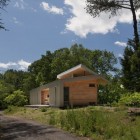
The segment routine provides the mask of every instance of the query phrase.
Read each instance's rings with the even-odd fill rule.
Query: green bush
[[[40,108],[41,112],[46,112],[47,111],[47,107],[42,107]]]
[[[18,111],[20,109],[18,107],[14,106],[8,106],[7,109],[4,110],[5,113],[13,113]]]
[[[113,82],[109,83],[108,85],[104,86],[99,86],[98,97],[98,103],[101,104],[105,104],[109,106],[111,106],[112,102],[114,105],[115,101],[117,103],[120,99],[122,95],[126,93],[126,91],[122,86],[121,84]]]
[[[0,109],[4,109],[7,108],[7,104],[4,100],[8,95],[8,93],[0,93]]]
[[[14,90],[13,94],[11,94],[4,99],[4,100],[8,105],[19,106],[24,106],[27,102],[27,97],[25,96],[23,91],[19,90],[15,91]]]
[[[137,93],[135,93],[131,94],[133,93],[122,96],[120,100],[119,99],[119,104],[129,106],[140,107],[140,93],[135,92]]]

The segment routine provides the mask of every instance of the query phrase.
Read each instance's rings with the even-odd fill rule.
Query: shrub
[[[18,107],[12,106],[8,106],[6,110],[3,112],[8,113],[13,113],[18,111],[19,110]]]
[[[47,108],[46,107],[42,107],[40,108],[41,112],[46,112],[47,110]]]
[[[120,100],[119,99],[119,104],[129,106],[140,107],[140,93],[132,93],[134,94],[129,94],[122,96]]]
[[[4,99],[5,102],[9,105],[18,106],[22,106],[26,104],[27,102],[27,97],[25,96],[23,91],[19,90],[15,91],[14,90],[13,94],[11,94]]]
[[[118,83],[112,82],[105,86],[99,86],[98,97],[98,103],[101,104],[107,104],[109,107],[113,102],[115,102],[113,103],[118,102],[122,95],[126,93],[126,91],[122,86],[122,85]]]

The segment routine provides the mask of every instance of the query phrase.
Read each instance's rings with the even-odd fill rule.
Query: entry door
[[[64,106],[70,105],[69,104],[69,87],[64,87]]]

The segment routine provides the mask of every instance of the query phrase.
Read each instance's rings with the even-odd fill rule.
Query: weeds
[[[40,112],[40,109],[36,110],[30,109],[26,109],[26,114],[22,108],[22,113],[19,113],[23,115],[23,114],[28,118],[32,117],[33,119],[38,121],[44,124],[44,123],[54,125],[70,132],[78,134],[78,135],[91,137],[96,140],[138,140],[140,136],[140,116],[134,116],[132,117],[127,114],[127,108],[120,108],[96,107],[85,107],[87,108],[70,109],[62,110],[58,109],[50,108],[44,111],[44,107]],[[12,112],[10,111],[14,109],[13,108],[9,108],[7,112]]]
[[[39,109],[43,112],[46,112],[47,110],[47,108],[46,107],[42,107]]]

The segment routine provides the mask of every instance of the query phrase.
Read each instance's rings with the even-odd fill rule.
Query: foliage
[[[28,77],[28,73],[23,71],[19,71],[10,69],[11,70],[7,70],[4,74],[3,77],[5,82],[10,84],[13,85],[15,90],[21,89],[22,91],[23,89],[24,79]]]
[[[121,99],[119,101],[120,104],[128,106],[140,107],[140,93],[134,93],[132,94],[130,93],[126,95],[121,97]]]
[[[7,6],[7,2],[9,2],[9,0],[0,0],[0,9],[3,10],[5,9],[3,8]],[[0,23],[0,29],[2,29],[6,30],[5,27],[4,27],[2,22],[1,22]],[[1,19],[0,20],[1,21]]]
[[[138,0],[87,0],[87,5],[86,10],[87,8],[87,13],[88,13],[94,17],[98,16],[103,12],[107,12],[111,14],[111,16],[116,16],[114,15],[120,14],[120,9],[126,9],[131,10],[132,15],[133,19],[134,36],[135,36],[134,38],[135,42],[135,49],[134,47],[135,51],[138,47],[139,41],[139,37],[137,23],[136,12],[139,8],[140,10],[140,1]]]
[[[32,63],[29,67],[28,72],[21,71],[9,69],[2,74],[0,74],[0,108],[6,107],[7,102],[4,102],[8,100],[3,100],[7,97],[9,99],[13,98],[13,92],[19,90],[23,91],[21,94],[29,99],[29,91],[34,88],[39,86],[53,81],[56,80],[57,75],[79,64],[83,64],[85,65],[94,71],[99,74],[101,74],[108,78],[109,78],[112,73],[116,73],[117,72],[117,68],[115,68],[115,64],[117,63],[117,60],[112,52],[96,50],[90,50],[86,48],[85,48],[81,45],[75,44],[68,48],[63,48],[56,50],[53,52],[47,51],[45,55],[42,55],[40,59]],[[13,105],[16,104],[12,102],[12,103],[8,102],[9,105],[9,103]]]
[[[127,91],[123,86],[121,83],[120,79],[120,75],[115,75],[117,76],[112,77],[108,84],[105,86],[99,86],[98,91],[98,103],[101,104],[106,104],[110,105],[118,102],[122,95],[124,95]]]
[[[26,104],[27,102],[27,97],[25,96],[23,91],[19,90],[15,91],[11,94],[7,96],[4,100],[8,105],[18,106],[22,106]]]
[[[18,111],[20,109],[16,106],[13,106],[11,105],[7,107],[8,108],[4,110],[4,113],[12,113],[10,112],[14,113]]]
[[[94,50],[90,50],[83,47],[82,45],[75,44],[68,48],[64,48],[57,50],[53,52],[48,51],[47,50],[46,55],[42,55],[41,59],[38,60],[34,62],[29,66],[30,78],[28,78],[28,82],[29,84],[31,83],[32,84],[31,88],[36,87],[43,84],[50,82],[55,80],[57,75],[79,64],[83,64],[99,74],[104,74],[107,78],[110,73],[111,75],[111,72],[116,72],[117,70],[115,67],[116,62],[117,64],[117,60],[114,55],[114,54],[105,50],[106,51]]]
[[[47,112],[41,112],[40,110],[27,108],[26,115],[23,108],[19,108],[14,110],[11,111],[13,112],[7,112],[7,114],[23,117],[37,121],[43,124],[49,124],[54,125],[70,132],[76,133],[77,135],[90,137],[96,140],[123,140],[127,139],[128,140],[139,139],[140,135],[139,131],[140,129],[140,117],[138,116],[129,116],[129,114],[127,114],[127,110],[123,108],[100,107],[99,107],[94,107],[90,106],[85,108],[71,109],[63,110],[51,108],[47,108]]]
[[[140,92],[140,46],[139,44],[139,48],[136,50],[133,49],[134,43],[133,43],[134,41],[133,40],[129,40],[128,45],[128,47],[126,47],[124,52],[124,56],[121,60],[122,70],[123,73],[122,78],[122,82],[125,88],[132,92]]]
[[[6,108],[7,106],[6,102],[4,100],[6,97],[14,91],[14,87],[11,85],[7,83],[6,83],[2,80],[0,80],[0,109]]]
[[[118,102],[118,101],[120,98],[123,93],[124,95],[125,90],[120,86],[122,85],[116,84],[111,83],[111,84],[106,85],[105,87],[101,86],[99,88],[98,99],[98,103],[101,104],[106,104],[110,105],[114,102]]]
[[[47,107],[42,107],[39,109],[43,112],[46,112],[47,111]]]

